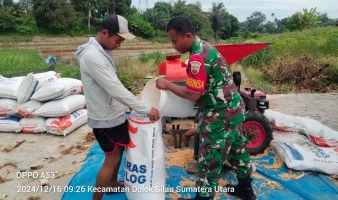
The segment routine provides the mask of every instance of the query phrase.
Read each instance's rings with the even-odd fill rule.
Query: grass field
[[[315,87],[314,91],[319,92],[326,92],[334,90],[338,85],[338,28],[334,27],[325,27],[321,28],[307,29],[300,32],[299,31],[273,35],[266,35],[258,39],[245,41],[241,38],[237,38],[226,41],[226,43],[247,42],[257,41],[258,42],[272,42],[273,44],[266,48],[246,58],[241,61],[245,73],[252,85],[257,88],[262,90],[267,93],[283,93],[303,91],[310,91],[311,87]],[[140,86],[144,77],[149,76],[153,77],[157,75],[158,64],[164,61],[167,54],[163,54],[155,50],[155,52],[146,54],[142,53],[137,58],[123,57],[119,57],[115,59],[122,83],[128,88],[136,93],[140,90]],[[42,50],[6,50],[0,51],[0,74],[5,77],[24,76],[31,72],[37,73],[48,71],[49,67],[41,56]],[[45,45],[64,45],[68,42],[75,46],[86,41],[89,38],[83,37],[68,38],[58,37],[33,37],[35,38],[17,36],[13,37],[1,36],[0,39],[2,44],[17,42],[23,42],[29,46],[34,44]],[[80,79],[80,71],[78,67],[65,65],[58,63],[55,70],[63,77],[68,77]],[[154,46],[152,42],[141,39],[137,39],[136,43],[132,42],[125,42],[125,48],[150,48]],[[303,81],[294,81],[299,78],[291,75],[296,72],[301,76],[305,74],[300,72],[308,69],[314,72],[311,74],[306,74],[307,77],[301,77]],[[300,62],[305,53],[310,55],[309,61]],[[188,53],[181,57],[182,62],[188,59]],[[278,76],[280,74],[285,75],[285,77]],[[291,73],[283,73],[290,70]]]
[[[274,44],[242,60],[241,64],[242,64],[247,76],[254,87],[261,89],[268,93],[281,93],[305,91],[303,84],[318,85],[308,80],[297,85],[291,81],[282,83],[269,75],[265,71],[277,70],[283,66],[285,71],[292,70],[289,68],[295,68],[295,65],[299,65],[299,70],[304,70],[302,62],[299,62],[305,54],[310,55],[313,64],[313,73],[308,78],[314,79],[318,76],[320,80],[316,80],[318,83],[325,82],[326,84],[321,85],[323,92],[327,92],[338,85],[338,79],[337,75],[338,71],[338,63],[336,58],[338,57],[338,27],[318,27],[320,28],[306,29],[302,31],[288,32],[282,34],[266,35],[254,40],[247,40],[239,38],[233,38],[223,42],[228,43],[253,42],[270,42]],[[319,88],[314,88],[314,91],[321,92],[320,86]],[[309,87],[305,89],[309,92]]]
[[[49,70],[49,66],[44,59],[40,57],[38,50],[10,50],[8,51],[0,51],[0,74],[5,77],[9,77],[24,76],[31,72],[36,73],[45,72]],[[62,77],[80,78],[80,72],[79,68],[72,67],[63,65],[57,65],[57,72],[60,73]]]
[[[116,64],[120,77],[121,82],[134,93],[137,94],[142,88],[143,84],[142,79],[148,76],[152,77],[156,77],[158,74],[157,70],[158,68],[158,64],[165,60],[166,55],[158,52],[147,54],[142,54],[137,58],[123,57],[119,57],[115,59]],[[0,75],[8,78],[13,77],[22,76],[26,76],[29,72],[38,73],[45,72],[49,70],[49,65],[45,61],[39,54],[39,51],[35,50],[10,50],[6,51],[0,51]],[[60,73],[61,77],[68,77],[72,78],[81,79],[80,72],[80,68],[76,67],[59,64],[57,64],[55,70],[56,72]],[[188,55],[184,55],[185,59]]]
[[[287,32],[280,34],[274,34],[264,35],[260,38],[247,40],[243,38],[232,38],[228,40],[223,41],[223,43],[231,43],[254,42],[269,42],[273,43],[270,47],[272,51],[273,56],[298,56],[303,54],[308,53],[315,56],[319,56],[323,55],[328,56],[338,56],[338,27],[317,27],[319,28],[306,29],[302,31]]]

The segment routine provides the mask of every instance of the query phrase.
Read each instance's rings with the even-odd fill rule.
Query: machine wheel
[[[250,111],[250,110],[246,112],[246,119],[243,124],[243,129],[245,134],[248,138],[249,139],[249,143],[247,144],[247,148],[249,152],[251,155],[255,155],[264,152],[265,149],[270,145],[272,138],[273,140],[272,130],[273,132],[272,127],[267,118],[262,114],[256,111]]]

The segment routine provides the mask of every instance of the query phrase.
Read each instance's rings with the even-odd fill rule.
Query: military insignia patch
[[[202,65],[202,63],[198,61],[191,61],[190,63],[191,69],[191,73],[195,75],[199,73],[200,71],[200,69]]]

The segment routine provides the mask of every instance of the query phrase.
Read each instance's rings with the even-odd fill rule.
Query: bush
[[[135,13],[130,15],[129,15],[125,18],[127,18],[129,22],[129,27],[132,32],[138,36],[140,36],[146,38],[150,38],[155,36],[155,31],[151,24],[151,23],[148,22],[144,20],[140,14]]]
[[[201,39],[211,43],[215,42],[215,39],[213,38],[214,32],[211,28],[208,28],[201,30],[200,37]]]
[[[148,62],[152,59],[154,59],[156,65],[160,64],[164,59],[165,61],[165,57],[166,55],[161,53],[157,51],[147,54],[143,52],[138,56],[139,61],[143,62],[144,63]]]
[[[332,54],[330,55],[336,56],[338,51],[338,38],[336,37],[332,37],[328,39],[327,40],[327,41],[324,48],[325,48],[324,51],[328,54]]]
[[[141,52],[138,57],[139,61],[143,62],[144,63],[149,61],[148,53],[147,55],[145,52]]]
[[[269,46],[243,59],[242,63],[245,67],[249,66],[258,67],[258,68],[262,67],[266,65],[269,65],[272,60],[273,60],[274,56],[273,48]]]
[[[321,61],[319,62],[325,63],[329,63],[330,65],[330,67],[326,68],[323,73],[328,77],[330,78],[328,79],[331,84],[338,84],[338,58],[324,58],[319,60]]]
[[[122,83],[126,88],[130,89],[132,84],[130,80],[127,75],[126,75],[122,73],[120,73],[119,76],[119,78]]]
[[[92,19],[91,22],[91,30],[88,30],[88,19],[83,12],[78,12],[77,11],[75,20],[73,21],[71,25],[68,29],[67,34],[68,34],[72,36],[78,36],[90,33],[97,33],[100,26],[100,23],[101,21],[97,19]]]
[[[38,33],[38,31],[36,27],[34,27],[27,25],[18,25],[14,27],[16,28],[15,29],[17,33],[24,35],[34,35]]]
[[[254,32],[255,33],[249,32],[249,33],[247,37],[247,38],[256,39],[260,37],[262,36],[258,33]]]
[[[8,12],[4,11],[0,11],[0,32],[4,32],[2,33],[8,32],[12,32],[14,28],[15,22],[15,17],[9,14]]]
[[[44,28],[47,31],[54,33],[58,32],[61,33],[69,28],[73,21],[76,20],[75,11],[73,7],[68,1],[64,0],[51,0],[47,1],[41,1],[41,5],[34,11],[35,13],[35,18],[37,22],[38,27]]]
[[[33,35],[38,34],[38,29],[36,21],[33,15],[31,13],[30,15],[21,17],[19,18],[18,16],[16,19],[15,31],[21,35]]]
[[[152,38],[150,38],[150,40],[155,42],[162,43],[167,43],[169,42],[168,37],[166,32],[161,30],[155,30],[155,34],[156,36]]]
[[[325,92],[329,91],[330,79],[329,74],[324,72],[332,67],[331,63],[318,60],[314,58],[307,54],[303,54],[299,59],[293,60],[286,59],[280,58],[276,60],[272,67],[266,67],[264,71],[266,76],[272,81],[274,85],[278,85],[280,86],[284,84],[290,84],[297,87],[299,91],[300,90],[321,92]]]
[[[157,37],[166,38],[168,37],[166,31],[164,30],[158,30],[158,29],[154,32],[156,32],[156,35]]]

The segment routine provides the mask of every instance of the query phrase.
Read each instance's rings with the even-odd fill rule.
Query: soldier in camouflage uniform
[[[252,166],[249,153],[246,148],[247,138],[243,135],[242,124],[245,119],[245,105],[233,81],[231,70],[224,59],[214,47],[196,37],[194,29],[188,17],[180,16],[170,20],[166,30],[174,48],[182,54],[190,51],[190,56],[187,68],[187,79],[185,87],[176,85],[164,79],[158,79],[156,84],[159,89],[169,90],[180,97],[191,100],[196,102],[199,107],[199,124],[197,132],[200,136],[199,145],[199,167],[198,171],[199,179],[196,184],[199,190],[194,199],[213,199],[216,190],[218,186],[219,177],[222,167],[227,159],[236,171],[239,184],[237,186],[227,185],[227,187],[233,187],[234,191],[230,189],[229,194],[236,196],[242,199],[256,199],[251,184],[251,178]]]

